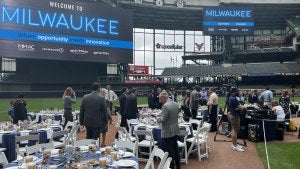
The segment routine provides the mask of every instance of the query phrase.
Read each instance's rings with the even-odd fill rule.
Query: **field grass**
[[[38,112],[41,110],[45,110],[53,108],[62,109],[63,107],[62,99],[60,98],[28,98],[27,101],[28,103],[27,108],[29,112]],[[1,103],[0,110],[0,121],[5,121],[9,119],[7,113],[8,108],[9,106],[9,102],[12,100],[10,99],[0,99],[0,105]],[[77,100],[73,107],[74,110],[79,110],[82,98],[77,98]],[[138,104],[147,104],[147,97],[138,97]],[[224,107],[224,103],[225,97],[219,97],[219,107]],[[298,97],[293,100],[300,102],[300,97]],[[118,105],[120,103],[117,101],[115,101],[114,105]]]
[[[269,156],[270,166],[271,169],[299,169],[300,167],[300,162],[299,158],[300,156],[300,142],[295,142],[297,143],[267,143],[268,152]],[[266,158],[264,143],[257,143],[256,146],[258,153],[264,164],[265,168],[265,169],[269,168],[267,166],[267,156]]]

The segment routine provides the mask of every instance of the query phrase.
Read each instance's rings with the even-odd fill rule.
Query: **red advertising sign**
[[[149,67],[147,66],[133,65],[129,65],[128,74],[130,76],[141,75],[145,75],[145,76],[149,75]]]
[[[125,84],[147,84],[158,85],[163,83],[159,80],[125,80]]]

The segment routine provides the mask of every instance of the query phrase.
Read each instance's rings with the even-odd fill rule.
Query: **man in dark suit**
[[[27,120],[27,111],[26,107],[27,103],[26,100],[26,96],[22,94],[20,95],[19,95],[17,100],[15,101],[13,106],[14,108],[14,117],[13,121],[15,124],[20,120],[22,121]]]
[[[176,169],[180,169],[180,157],[178,145],[177,140],[177,134],[179,134],[178,116],[180,111],[179,106],[176,102],[169,100],[168,95],[168,93],[163,91],[159,94],[160,101],[163,105],[162,107],[161,116],[157,120],[158,123],[161,123],[161,138],[163,139],[164,143],[164,150],[169,153],[169,156],[172,157],[172,161],[169,168],[174,169],[176,165]]]
[[[137,96],[136,98],[137,93],[137,89],[133,88],[135,89],[132,89],[130,93],[127,97],[126,101],[126,105],[125,108],[124,113],[126,117],[126,119],[134,119],[138,118],[138,114],[137,101]]]
[[[127,129],[127,124],[125,112],[126,103],[126,99],[129,92],[128,88],[127,87],[123,87],[125,88],[122,88],[121,92],[122,92],[121,96],[119,97],[120,109],[121,118],[121,122],[120,126],[122,127],[126,127]]]
[[[80,117],[79,122],[80,120],[80,125],[85,126],[87,131],[86,136],[87,139],[98,139],[100,135],[100,133],[106,133],[108,128],[107,123],[108,125],[107,108],[105,103],[105,99],[104,97],[99,95],[100,89],[100,84],[98,83],[93,83],[92,86],[93,91],[89,94],[84,95],[80,109]]]

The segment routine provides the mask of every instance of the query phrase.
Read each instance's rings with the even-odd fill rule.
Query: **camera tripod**
[[[227,114],[226,116],[223,112],[222,115],[222,116],[218,121],[217,126],[217,130],[214,137],[214,141],[218,141],[229,142],[233,142],[230,140],[224,140],[226,139],[222,140],[217,140],[217,135],[221,133],[220,132],[219,129],[222,124],[222,122],[223,122],[226,117],[227,119]],[[247,146],[247,144],[245,138],[246,126],[243,126],[241,125],[240,129],[243,141],[244,144],[238,143],[238,144],[242,145]],[[242,120],[241,121],[242,123]]]

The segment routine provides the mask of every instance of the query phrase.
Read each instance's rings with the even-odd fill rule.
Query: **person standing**
[[[73,122],[72,105],[73,104],[76,102],[76,96],[74,91],[71,87],[67,87],[65,91],[62,98],[63,102],[64,112],[64,126],[62,127],[65,127],[68,122],[68,121]]]
[[[148,107],[151,109],[155,109],[156,105],[155,106],[155,101],[154,96],[155,98],[154,94],[154,90],[152,89],[151,89],[148,94]]]
[[[260,96],[260,100],[263,102],[264,106],[266,106],[271,107],[271,103],[273,100],[273,95],[272,91],[271,91],[269,86],[267,86],[265,90],[265,91],[262,92]]]
[[[183,104],[182,104],[181,108],[183,111],[184,112],[183,117],[186,122],[190,122],[189,121],[192,115],[191,114],[189,107],[190,102],[190,98],[191,92],[188,90],[187,89],[185,96],[183,100]]]
[[[16,102],[12,100],[11,102],[10,100],[10,105],[8,109],[8,114],[11,121],[13,124],[14,115],[15,117],[14,108],[14,102]]]
[[[26,100],[26,96],[22,94],[20,95],[19,95],[17,100],[15,101],[13,106],[14,108],[14,118],[13,123],[17,124],[19,120],[23,121],[28,119],[27,116],[27,111],[26,107],[27,103]]]
[[[208,95],[206,91],[205,92],[205,88],[201,88],[203,89],[199,92],[200,101],[199,102],[201,103],[198,103],[202,106],[207,104]]]
[[[169,95],[169,99],[171,99],[173,101],[177,102],[177,93],[174,88],[170,88]]]
[[[156,91],[154,95],[154,100],[156,110],[157,109],[161,109],[162,107],[162,103],[160,103],[159,96],[159,95],[162,91],[162,90],[159,86],[156,90]]]
[[[286,89],[282,91],[282,94],[279,99],[279,104],[283,109],[285,113],[285,114],[289,114],[290,106],[291,103],[290,98],[288,91],[288,89],[287,91]]]
[[[193,120],[194,119],[196,119],[197,113],[199,106],[199,93],[201,88],[199,87],[201,86],[196,85],[194,88],[194,89],[191,94],[190,99],[190,103],[189,107],[191,110]]]
[[[123,87],[125,88],[122,88],[121,92],[122,92],[121,96],[119,97],[120,111],[121,118],[121,122],[120,126],[123,127],[124,127],[128,128],[126,118],[127,120],[125,113],[126,104],[127,96],[129,92],[129,91],[127,87]]]
[[[107,93],[105,97],[109,100],[109,105],[110,113],[112,113],[113,101],[117,100],[118,98],[118,97],[114,91],[112,89],[111,91],[111,86],[109,85],[106,86],[107,92],[105,93]]]
[[[251,92],[248,96],[248,101],[250,104],[254,104],[258,102],[258,91],[256,90],[251,90]]]
[[[209,95],[208,102],[207,102],[209,117],[211,125],[212,123],[211,127],[210,132],[213,132],[217,130],[217,121],[218,105],[218,96],[217,96],[215,88],[210,88],[209,91]]]
[[[162,107],[161,115],[157,120],[158,123],[161,123],[161,138],[163,139],[164,143],[164,151],[168,152],[170,157],[172,157],[172,161],[169,168],[174,169],[176,165],[176,169],[180,169],[180,157],[178,145],[177,140],[177,136],[179,132],[179,127],[178,122],[179,112],[180,112],[178,104],[176,102],[169,100],[169,97],[167,92],[161,92],[159,96],[161,102],[163,106]]]
[[[112,123],[112,119],[110,111],[110,102],[107,97],[107,91],[108,93],[107,89],[103,88],[101,88],[99,94],[101,96],[105,98],[105,101],[107,113],[108,122],[109,121],[111,125]],[[104,146],[106,146],[106,132],[105,132],[101,134],[102,136],[102,140],[101,144],[102,148]]]
[[[106,133],[108,128],[107,123],[108,125],[107,108],[105,103],[105,99],[104,97],[99,95],[100,89],[100,84],[96,82],[92,84],[92,87],[93,91],[89,94],[84,95],[81,105],[80,110],[80,116],[79,121],[81,126],[85,126],[87,131],[86,134],[86,138],[89,139],[98,139],[100,135],[100,133]]]
[[[137,89],[133,88],[130,93],[127,97],[126,100],[126,104],[124,112],[125,116],[126,116],[126,120],[129,119],[137,119],[138,117],[139,111],[138,113],[137,102]]]
[[[231,124],[231,133],[232,143],[232,147],[234,151],[243,152],[245,152],[244,151],[243,147],[237,144],[237,134],[240,128],[240,116],[241,112],[243,109],[243,107],[239,102],[237,98],[238,94],[239,96],[239,91],[236,87],[232,87],[230,91],[231,95],[228,102],[229,103],[228,112],[228,118]]]

